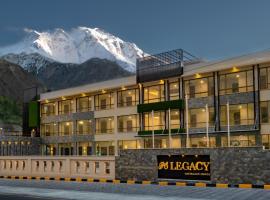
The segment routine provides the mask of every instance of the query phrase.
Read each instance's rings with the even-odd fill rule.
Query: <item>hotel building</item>
[[[136,75],[50,92],[42,93],[38,102],[29,102],[29,126],[37,132],[41,138],[42,155],[117,155],[120,149],[153,148],[182,148],[186,147],[187,131],[189,136],[189,147],[207,147],[206,131],[209,134],[209,147],[228,147],[228,126],[230,134],[230,146],[263,146],[270,148],[270,51],[264,51],[218,61],[203,61],[180,49],[155,55],[146,56],[137,60],[137,70]],[[208,124],[208,132],[206,128]]]

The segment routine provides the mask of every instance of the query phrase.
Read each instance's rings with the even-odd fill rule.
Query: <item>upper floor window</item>
[[[133,106],[137,105],[139,101],[139,90],[137,89],[130,89],[126,90],[122,90],[117,92],[118,96],[117,101],[118,99],[118,107]]]
[[[56,114],[55,111],[56,113],[55,108],[55,103],[45,103],[47,104],[42,104],[41,107],[41,116],[44,117],[54,115]]]
[[[59,125],[59,135],[64,136],[72,135],[73,129],[73,123],[69,121],[67,122],[60,122]]]
[[[118,119],[118,132],[134,132],[138,131],[139,127],[139,116],[137,115],[127,115],[125,116],[119,116]]]
[[[196,98],[205,97],[209,96],[214,95],[214,81],[213,77],[207,77],[203,78],[199,78],[188,80],[185,81],[185,95],[189,96],[187,97],[190,98]]]
[[[241,104],[229,105],[229,114],[230,124],[231,126],[242,125],[250,125],[254,124],[254,104],[252,103],[248,103],[250,104]],[[220,111],[221,114],[220,119],[221,125],[227,125],[227,107],[226,105],[222,105]]]
[[[112,109],[114,105],[114,99],[112,91],[111,93],[99,94],[95,96],[95,110],[101,110]]]
[[[189,127],[194,128],[205,128],[206,126],[207,118],[208,116],[208,126],[210,127],[214,126],[215,118],[214,109],[213,107],[209,107],[208,109],[208,113],[207,115],[206,108],[198,108],[190,109],[189,112]]]
[[[72,110],[73,100],[61,100],[63,101],[59,101],[59,114],[68,114],[72,112]]]
[[[269,89],[270,87],[270,68],[261,68],[260,71],[260,77],[259,81],[260,85],[260,89]]]
[[[44,136],[54,136],[58,134],[58,124],[56,123],[49,123],[47,124],[42,124],[41,127],[41,135]]]
[[[77,112],[87,112],[91,110],[91,97],[79,97],[81,98],[77,98],[77,105],[76,109],[77,107]]]
[[[91,134],[92,132],[92,127],[91,129],[92,123],[92,121],[90,120],[80,120],[76,122],[76,126],[77,134],[80,135]]]
[[[144,130],[164,130],[165,128],[165,112],[163,111],[159,111],[161,112],[154,112],[153,118],[152,116],[152,112],[146,113],[144,113]]]
[[[170,112],[171,118],[170,116],[171,124],[170,122],[171,128],[172,129],[179,129],[180,127],[180,114],[179,110],[171,110]]]
[[[170,100],[175,100],[179,99],[179,90],[180,86],[179,85],[179,81],[174,81],[176,82],[170,82],[169,85],[169,94]]]
[[[260,111],[261,119],[261,123],[269,123],[270,115],[270,101],[266,101],[264,102],[260,102]]]
[[[143,88],[144,94],[144,103],[147,103],[160,102],[165,100],[164,85],[165,84],[158,84],[160,85],[148,86]]]
[[[246,92],[253,91],[253,71],[251,70],[247,71],[244,71],[231,73],[220,75],[220,88],[219,90],[221,95],[228,94]]]
[[[96,134],[102,134],[113,133],[114,131],[114,121],[113,117],[107,117],[105,118],[97,118],[96,121]]]

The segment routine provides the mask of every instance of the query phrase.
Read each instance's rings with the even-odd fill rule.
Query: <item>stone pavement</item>
[[[229,188],[225,189],[221,188],[208,188],[188,187],[170,186],[148,185],[133,185],[123,184],[101,183],[73,182],[48,181],[26,180],[16,180],[0,179],[0,200],[3,194],[5,199],[9,199],[7,195],[13,195],[11,199],[15,199],[18,195],[26,197],[30,195],[32,199],[38,198],[45,199],[72,199],[107,200],[105,199],[114,200],[126,199],[133,200],[175,200],[215,200],[254,200],[252,199],[261,200],[266,200],[270,199],[270,190],[256,189],[249,189]]]

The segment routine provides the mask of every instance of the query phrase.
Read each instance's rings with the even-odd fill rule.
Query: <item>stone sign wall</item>
[[[158,174],[157,155],[210,155],[210,163],[211,167],[210,171],[211,175],[210,182],[215,183],[220,183],[239,184],[243,183],[258,184],[258,185],[270,183],[270,151],[264,150],[260,147],[253,147],[249,148],[205,148],[173,149],[146,149],[122,150],[116,160],[116,179],[127,180],[131,179],[140,181],[145,180],[158,181]]]

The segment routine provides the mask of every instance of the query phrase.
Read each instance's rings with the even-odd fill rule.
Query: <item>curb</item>
[[[199,187],[206,187],[227,188],[234,188],[249,189],[253,189],[251,188],[270,190],[270,184],[261,185],[247,184],[230,184],[216,183],[194,182],[177,182],[159,181],[155,182],[151,181],[147,181],[121,180],[109,180],[102,178],[103,179],[83,178],[72,178],[64,177],[66,178],[60,177],[41,177],[21,176],[0,176],[0,179],[22,180],[34,180],[55,181],[76,182],[87,182],[92,183],[90,182],[103,183],[124,184],[134,185],[135,184],[150,185],[169,186],[174,185],[172,186],[184,187],[188,186]]]

